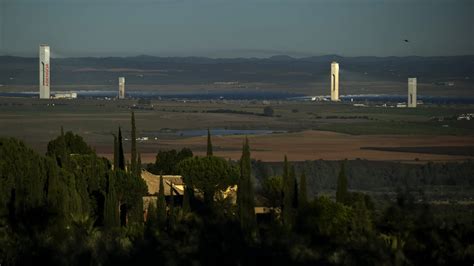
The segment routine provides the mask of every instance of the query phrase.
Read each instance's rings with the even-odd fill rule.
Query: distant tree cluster
[[[274,109],[270,106],[266,106],[265,108],[264,106],[263,114],[264,116],[268,116],[270,117],[274,115]]]
[[[474,180],[469,177],[474,176],[474,161],[470,160],[455,162],[416,164],[382,161],[357,160],[348,160],[344,162],[344,173],[347,178],[347,186],[355,190],[375,191],[381,188],[414,187],[432,186],[467,187],[474,187]],[[337,187],[338,177],[341,170],[341,163],[337,161],[321,160],[294,162],[293,163],[297,171],[305,172],[307,176],[312,176],[307,181],[307,189],[309,198],[317,195],[319,191],[333,190]],[[256,178],[262,185],[262,190],[266,179],[271,176],[281,176],[285,165],[281,162],[270,162],[252,161],[252,167]],[[436,194],[431,197],[437,198]]]
[[[62,163],[66,163],[66,159],[71,155],[88,154],[92,154],[94,153],[93,149],[86,144],[81,136],[73,134],[71,131],[64,133],[62,126],[61,128],[61,133],[60,137],[56,138],[56,139],[49,142],[47,147],[47,151],[46,155],[50,157],[55,158],[60,166]]]

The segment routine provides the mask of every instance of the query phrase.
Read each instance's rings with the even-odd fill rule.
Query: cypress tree
[[[150,228],[146,228],[148,229],[152,229],[151,228],[152,227],[156,225],[157,221],[157,210],[155,204],[152,202],[150,202],[147,209],[146,223],[147,227],[149,226]]]
[[[67,204],[69,199],[69,193],[67,183],[65,184],[62,179],[57,167],[53,162],[49,160],[45,160],[47,171],[46,175],[47,177],[45,184],[47,189],[46,192],[46,196],[47,202],[49,206],[53,213],[57,214],[60,221],[68,217],[69,211]]]
[[[207,142],[207,156],[213,156],[213,149],[211,141],[211,136],[209,128],[208,127]]]
[[[255,212],[254,193],[252,184],[251,173],[251,167],[250,150],[249,145],[247,137],[243,146],[241,159],[240,162],[240,177],[238,191],[237,195],[238,197],[239,212],[241,228],[248,233],[252,234],[256,232],[256,221]]]
[[[113,167],[114,165],[113,170],[118,169],[119,163],[118,146],[118,140],[116,135],[114,134],[112,134],[114,138],[114,150]]]
[[[69,156],[68,151],[66,140],[65,138],[63,126],[61,126],[61,137],[60,135],[61,143],[61,148],[60,163],[60,167],[63,167],[63,169],[66,165],[67,160],[68,156]]]
[[[141,155],[139,152],[138,155],[136,170],[136,177],[141,178],[141,168],[142,170],[141,163]]]
[[[137,172],[137,157],[136,138],[136,129],[134,112],[132,110],[131,117],[131,167],[130,172],[136,174]]]
[[[159,224],[162,225],[166,222],[166,204],[164,191],[164,187],[163,178],[161,174],[160,177],[160,181],[158,194],[157,201],[157,219]]]
[[[283,176],[283,204],[282,208],[283,220],[284,224],[291,228],[292,224],[293,216],[293,202],[294,198],[293,194],[294,190],[294,184],[292,181],[287,156],[285,155],[284,163]]]
[[[290,173],[290,178],[291,186],[293,187],[292,196],[292,206],[294,209],[298,208],[298,186],[296,178],[296,172],[295,167],[296,166],[292,165]]]
[[[172,226],[174,223],[174,194],[173,183],[171,183],[170,186],[170,200],[169,207],[168,220],[169,226]]]
[[[142,179],[136,177],[134,173],[127,172],[129,173],[124,173],[125,183],[123,188],[125,189],[125,198],[127,205],[128,210],[127,211],[129,220],[128,220],[127,224],[139,224],[143,223],[143,196],[147,190],[146,185]]]
[[[191,189],[186,185],[185,184],[183,199],[182,208],[184,212],[187,212],[191,210],[190,202],[191,200]]]
[[[62,145],[63,150],[63,154],[61,155],[66,155],[67,151],[66,152],[67,147],[66,146],[66,142],[64,132],[63,126],[61,126],[60,131],[61,131],[60,134],[61,132],[60,138],[61,136],[61,142],[63,146]]]
[[[88,202],[82,200],[82,199],[79,193],[81,191],[77,189],[76,184],[76,177],[72,174],[65,172],[67,171],[63,171],[59,173],[67,180],[69,193],[69,213],[80,214],[88,213],[87,212],[88,208],[84,207],[88,205]]]
[[[171,183],[170,186],[170,212],[174,209],[174,194],[173,183]]]
[[[290,173],[288,185],[290,186],[291,192],[291,207],[294,209],[298,207],[298,185],[296,179],[296,172],[295,167],[293,164],[290,168]]]
[[[107,190],[104,209],[104,224],[106,228],[111,228],[119,226],[120,222],[117,197],[115,189],[114,179],[110,173],[109,172],[107,183]]]
[[[299,191],[299,197],[298,195],[299,203],[299,207],[303,207],[307,205],[308,201],[307,194],[307,187],[305,171],[303,170],[300,178]]]
[[[125,170],[125,159],[124,154],[122,140],[122,136],[121,129],[119,126],[118,139],[118,168],[124,170]]]
[[[118,207],[118,203],[115,191],[116,190],[112,188],[106,195],[105,205],[104,210],[104,224],[106,228],[110,228],[117,227],[120,223]]]
[[[343,203],[344,203],[347,197],[348,191],[347,187],[348,185],[347,176],[346,178],[345,169],[345,162],[342,162],[340,171],[337,182],[336,201],[336,202]]]

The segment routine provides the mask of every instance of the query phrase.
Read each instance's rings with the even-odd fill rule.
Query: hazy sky
[[[0,0],[0,54],[36,56],[39,43],[48,43],[51,47],[53,56],[126,56],[144,54],[163,56],[247,57],[252,56],[264,57],[279,54],[286,54],[298,57],[314,55],[333,54],[349,56],[374,55],[378,56],[403,55],[451,55],[474,54],[474,0]],[[405,44],[404,39],[410,40]]]

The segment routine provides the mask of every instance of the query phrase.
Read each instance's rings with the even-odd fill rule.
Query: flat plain
[[[198,154],[205,152],[206,141],[204,136],[190,136],[185,133],[192,130],[219,129],[243,130],[243,135],[213,135],[213,142],[217,155],[227,158],[238,159],[246,129],[251,143],[253,158],[265,161],[281,161],[285,154],[293,161],[325,159],[330,160],[350,159],[387,160],[414,162],[462,160],[473,158],[472,153],[468,152],[461,155],[425,152],[417,154],[416,149],[406,152],[377,149],[364,149],[368,147],[444,147],[468,149],[474,146],[474,121],[457,120],[458,115],[466,113],[474,113],[474,105],[421,105],[415,109],[379,107],[355,107],[349,103],[305,102],[297,101],[280,101],[178,100],[164,100],[140,101],[136,99],[120,100],[87,99],[65,100],[41,100],[30,98],[12,98],[2,97],[0,101],[0,137],[17,137],[41,153],[45,152],[48,141],[58,136],[62,125],[65,131],[72,131],[80,135],[103,156],[110,157],[113,150],[113,135],[121,125],[125,140],[124,144],[127,151],[130,128],[130,112],[134,107],[137,123],[138,137],[149,137],[139,142],[139,148],[144,162],[153,162],[158,150],[188,147]],[[274,110],[273,116],[263,116],[264,107],[270,107]],[[266,134],[253,134],[252,130],[266,130]]]

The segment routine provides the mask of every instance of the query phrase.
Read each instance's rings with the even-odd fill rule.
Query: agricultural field
[[[266,161],[278,161],[287,153],[292,160],[310,160],[325,159],[329,160],[354,159],[409,161],[445,161],[473,158],[469,147],[474,146],[474,121],[456,120],[457,116],[464,113],[474,113],[474,105],[422,105],[415,109],[374,107],[355,107],[348,103],[284,101],[174,100],[146,100],[130,99],[121,101],[97,99],[57,100],[42,101],[30,98],[6,98],[0,98],[0,136],[16,136],[40,152],[45,153],[47,142],[59,134],[61,126],[80,135],[102,155],[110,158],[112,151],[113,135],[121,125],[125,138],[129,137],[131,108],[136,112],[138,137],[147,138],[139,142],[139,147],[145,162],[152,162],[158,150],[186,147],[192,148],[198,155],[205,151],[204,130],[208,128],[215,132],[214,143],[220,156],[237,159],[240,154],[243,135],[248,135],[253,146],[254,158]],[[407,150],[402,147],[441,147],[445,147],[432,152],[420,151],[415,149]],[[469,151],[458,154],[452,151],[456,146]],[[273,115],[264,115],[264,107],[273,109]],[[403,149],[393,152],[393,147]]]

